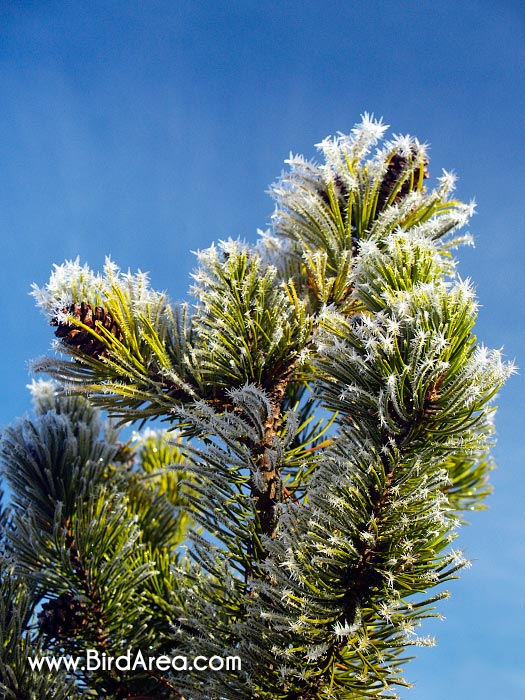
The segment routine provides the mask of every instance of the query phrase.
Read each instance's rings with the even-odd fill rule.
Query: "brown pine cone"
[[[376,211],[379,213],[384,207],[396,185],[402,177],[410,163],[408,158],[398,153],[394,153],[389,162],[388,167],[380,187]],[[411,191],[410,182],[410,178],[407,178],[395,196],[393,203],[397,203],[407,195]],[[429,176],[426,166],[429,161],[424,161],[421,166],[414,170],[414,183],[418,183],[421,176],[421,171],[423,167],[423,178],[428,178]]]
[[[98,358],[107,354],[107,349],[104,344],[87,330],[72,323],[63,323],[56,318],[51,321],[51,325],[58,327],[54,334],[65,343],[94,358]],[[86,302],[76,302],[63,310],[63,313],[73,317],[89,328],[96,330],[100,326],[104,327],[120,341],[123,337],[121,330],[110,314],[105,312],[104,308],[97,305],[93,314],[93,307]]]
[[[86,628],[89,624],[86,605],[71,593],[65,592],[58,597],[43,604],[41,612],[37,614],[38,624],[41,631],[49,637],[58,639],[61,638],[73,637],[78,632]]]

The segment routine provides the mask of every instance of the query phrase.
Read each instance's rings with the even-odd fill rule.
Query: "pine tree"
[[[449,594],[444,587],[468,562],[451,546],[466,512],[483,507],[492,461],[494,397],[514,367],[478,343],[473,333],[477,310],[472,286],[458,276],[452,249],[470,238],[459,234],[474,208],[451,198],[455,179],[447,171],[429,191],[426,147],[411,136],[386,139],[384,123],[367,116],[351,132],[320,143],[321,164],[293,156],[272,190],[276,203],[271,229],[254,245],[229,239],[200,252],[190,291],[194,304],[176,304],[152,289],[145,273],[124,273],[108,259],[101,274],[75,260],[56,266],[47,285],[32,292],[55,330],[57,355],[37,361],[34,368],[51,379],[32,383],[35,417],[22,419],[4,432],[0,453],[12,500],[2,522],[0,683],[6,698],[185,698],[189,700],[291,700],[395,698],[412,648],[433,643],[418,631],[426,617],[440,615],[435,604]],[[30,673],[26,656],[82,656],[88,648],[110,657],[140,652],[146,661],[164,656],[241,659],[241,667],[210,669],[140,667]],[[140,431],[123,440],[119,428],[131,421]],[[152,419],[162,420],[163,429],[151,430]]]

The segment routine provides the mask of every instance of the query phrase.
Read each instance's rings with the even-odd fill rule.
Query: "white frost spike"
[[[74,260],[69,260],[60,265],[54,264],[54,269],[47,284],[43,288],[33,283],[31,295],[35,298],[37,305],[50,319],[54,318],[59,311],[74,300],[79,300],[97,301],[99,296],[103,292],[104,282],[100,275],[94,273],[87,264],[81,265],[79,257]]]
[[[427,144],[422,144],[415,138],[409,135],[402,135],[394,134],[393,139],[386,144],[387,148],[392,152],[398,153],[405,158],[412,156],[416,151],[420,157],[426,157],[428,148]]]
[[[43,413],[54,407],[55,398],[58,386],[55,381],[41,380],[33,380],[27,387],[30,391],[34,407],[37,413]]]
[[[361,626],[361,617],[359,609],[356,614],[356,617],[353,623],[346,621],[344,623],[338,622],[334,625],[333,630],[337,638],[342,639],[351,636],[357,632]]]

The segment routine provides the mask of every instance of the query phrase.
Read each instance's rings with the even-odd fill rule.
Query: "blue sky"
[[[154,287],[167,290],[174,300],[185,297],[194,258],[190,252],[228,235],[255,240],[257,228],[266,228],[274,204],[265,192],[279,174],[290,151],[315,156],[313,145],[329,134],[349,130],[365,110],[383,117],[396,133],[412,133],[431,144],[431,176],[452,168],[459,176],[458,195],[465,200],[476,199],[479,207],[470,227],[477,246],[459,251],[461,275],[473,277],[481,304],[477,335],[488,346],[501,348],[523,368],[524,322],[523,266],[525,261],[524,201],[525,7],[520,0],[410,1],[198,1],[2,0],[0,7],[0,211],[2,325],[0,426],[29,410],[27,361],[46,352],[53,334],[27,294],[32,282],[45,283],[53,263],[78,256],[98,269],[108,253],[123,268],[150,270]],[[437,649],[421,651],[406,673],[417,685],[401,697],[415,700],[518,699],[525,695],[525,664],[523,657],[525,528],[523,475],[523,376],[514,376],[499,397],[497,460],[500,468],[493,475],[495,490],[487,512],[471,516],[472,527],[461,530],[460,542],[475,565],[451,586],[453,598],[442,606],[447,622],[427,626],[439,641]]]

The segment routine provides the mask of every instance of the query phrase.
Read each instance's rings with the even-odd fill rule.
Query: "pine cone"
[[[88,331],[73,324],[61,322],[56,318],[51,321],[51,325],[58,327],[54,334],[65,343],[94,358],[99,358],[108,353],[105,345]],[[118,324],[113,320],[112,316],[99,306],[95,307],[94,313],[91,305],[86,302],[80,303],[76,302],[63,310],[63,312],[77,319],[86,326],[95,330],[101,326],[110,331],[118,340],[122,340],[123,336]]]
[[[334,193],[340,209],[344,221],[346,217],[346,213],[348,197],[348,187],[339,174],[336,174],[332,181]],[[318,194],[328,207],[330,205],[330,198],[325,185],[316,190]]]
[[[43,604],[41,612],[37,616],[40,631],[52,638],[60,638],[71,637],[88,626],[87,609],[86,605],[73,595],[67,592],[61,594],[58,598],[49,601]]]
[[[389,162],[388,167],[380,187],[376,211],[379,212],[383,209],[397,183],[402,177],[410,163],[408,158],[398,153],[394,153]],[[410,182],[410,178],[407,178],[397,193],[393,201],[397,203],[407,195],[411,191]],[[414,170],[414,183],[418,183],[423,167],[423,178],[428,178],[429,176],[426,166],[429,162],[424,160],[423,164]],[[416,151],[413,155],[416,156]]]

